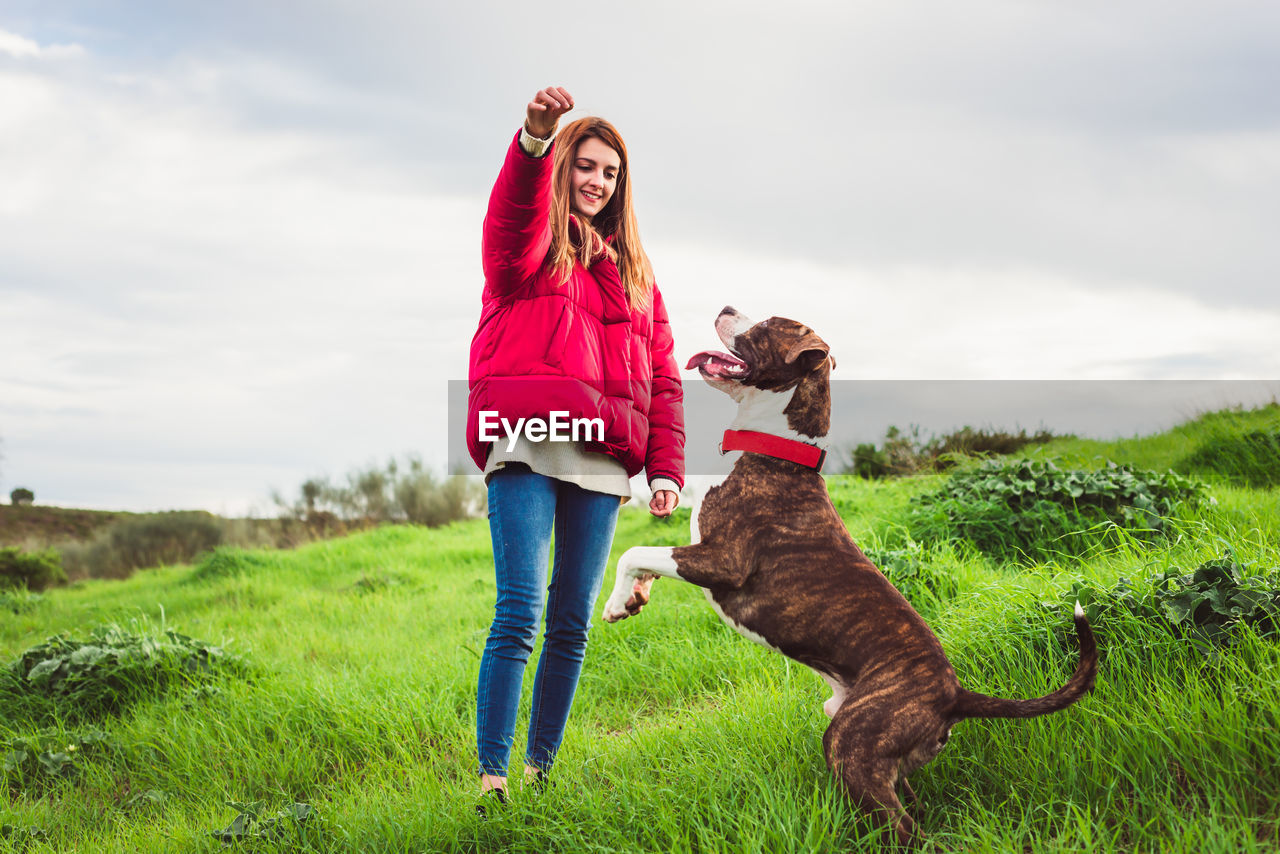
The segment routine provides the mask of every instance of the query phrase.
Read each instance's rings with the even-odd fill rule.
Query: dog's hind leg
[[[910,805],[915,805],[918,800],[916,794],[910,784],[906,774],[900,773],[899,782],[905,797],[905,802]]]
[[[874,818],[893,829],[898,846],[911,847],[918,841],[915,823],[897,796],[896,787],[899,781],[900,758],[894,755],[894,738],[882,724],[881,715],[855,700],[845,704],[834,717],[823,737],[824,750],[828,765],[854,802]]]
[[[874,819],[890,828],[894,834],[896,844],[905,848],[913,848],[918,840],[915,823],[898,798],[890,781],[896,774],[896,764],[886,760],[867,762],[855,754],[837,762],[832,769],[854,802]]]

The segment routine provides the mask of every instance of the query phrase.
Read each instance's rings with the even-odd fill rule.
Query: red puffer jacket
[[[531,158],[521,148],[516,134],[492,193],[484,223],[482,252],[485,281],[480,322],[471,344],[467,431],[468,453],[483,469],[489,445],[479,439],[479,412],[492,411],[514,423],[517,418],[549,418],[551,411],[566,411],[569,418],[602,418],[604,425],[603,442],[587,442],[586,449],[612,455],[622,463],[630,477],[645,469],[648,480],[662,476],[684,484],[683,397],[667,314],[656,286],[649,309],[630,310],[617,266],[604,255],[587,268],[577,263],[568,282],[559,285],[544,262],[551,243],[549,215],[553,155]]]

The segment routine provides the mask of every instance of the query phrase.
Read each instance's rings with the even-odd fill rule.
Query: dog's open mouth
[[[749,372],[749,366],[746,362],[731,354],[714,351],[704,351],[692,357],[686,365],[686,369],[697,369],[706,377],[714,379],[740,379]]]

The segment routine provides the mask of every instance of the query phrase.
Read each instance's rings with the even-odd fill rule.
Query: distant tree
[[[333,484],[326,478],[312,478],[302,483],[298,499],[290,500],[273,490],[272,497],[283,518],[310,521],[332,518],[349,522],[408,522],[433,526],[446,524],[451,521],[485,514],[485,491],[464,477],[437,478],[418,457],[411,455],[404,465],[392,458],[383,468],[373,464],[349,473],[345,484]]]
[[[375,467],[348,474],[348,488],[341,493],[347,498],[345,509],[355,517],[382,521],[391,519],[395,516],[393,492],[397,467],[393,459],[385,472]]]
[[[328,487],[326,480],[312,478],[304,482],[301,487],[302,508],[306,514],[316,513],[317,508],[317,502],[321,500]]]
[[[16,506],[21,505],[29,505],[33,503],[35,495],[31,490],[21,487],[13,489],[10,495],[12,504]]]
[[[311,478],[301,484],[299,499],[291,501],[277,490],[272,490],[272,499],[279,509],[281,518],[290,518],[302,521],[320,514],[331,513],[329,506],[333,489],[327,478]]]

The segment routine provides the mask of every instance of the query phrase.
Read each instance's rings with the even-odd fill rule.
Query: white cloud
[[[1246,188],[1269,184],[1280,184],[1280,129],[1264,129],[1210,134],[1196,134],[1169,141],[1166,145],[1170,155],[1190,164],[1215,179],[1230,185]]]
[[[32,40],[11,32],[0,30],[0,54],[5,54],[18,59],[54,59],[84,56],[85,52],[84,48],[78,44],[56,44],[43,46]]]
[[[0,297],[5,315],[0,397],[5,486],[30,485],[44,501],[128,509],[201,506],[241,513],[277,488],[412,450],[443,463],[445,381],[465,379],[468,346],[480,308],[479,232],[487,193],[526,91],[507,105],[489,102],[527,68],[494,71],[471,41],[450,34],[446,52],[421,51],[420,35],[456,32],[429,9],[421,28],[395,18],[399,41],[384,39],[389,22],[362,9],[353,21],[371,30],[349,40],[322,15],[286,37],[327,36],[308,66],[290,52],[218,44],[198,55],[179,39],[169,60],[128,59],[129,38],[116,32],[113,59],[1,32],[0,115]],[[955,84],[955,110],[939,106],[933,85],[988,31],[975,25],[940,63],[902,49],[916,30],[888,6],[828,28],[792,70],[786,40],[759,54],[760,27],[738,19],[707,42],[698,28],[683,29],[667,67],[682,68],[681,53],[701,56],[702,68],[655,109],[662,71],[601,81],[584,65],[555,66],[598,90],[576,89],[584,112],[597,108],[629,128],[647,243],[674,321],[679,356],[717,345],[710,324],[722,305],[803,319],[829,339],[846,378],[1107,378],[1280,376],[1280,316],[1172,293],[1160,270],[1204,268],[1226,281],[1232,263],[1267,278],[1271,185],[1280,178],[1268,131],[1207,132],[1111,146],[1107,138],[1021,118],[1001,92]],[[506,18],[485,49],[498,54],[529,34]],[[638,45],[660,44],[670,16],[659,13]],[[1117,245],[1151,263],[1134,272],[1115,262]],[[998,83],[999,63],[970,70],[969,82]],[[990,37],[1015,46],[1034,21]],[[725,143],[745,127],[762,130],[747,147]],[[744,84],[724,57],[752,62]],[[88,59],[71,65],[31,61],[77,54]],[[443,176],[457,192],[442,194],[424,175]],[[834,47],[846,28],[863,44]],[[447,79],[487,82],[441,91]],[[244,31],[261,31],[245,6]],[[1040,72],[1072,75],[1049,62]],[[1065,250],[1081,262],[1057,264]]]
[[[655,245],[650,248],[665,299],[673,313],[679,351],[716,347],[711,323],[726,303],[757,319],[772,315],[788,316],[812,325],[831,345],[844,379],[1266,379],[1280,376],[1280,355],[1273,342],[1280,339],[1280,313],[1218,306],[1142,283],[1076,280],[1050,271],[943,267],[892,267],[838,266],[687,245]]]
[[[465,378],[465,352],[478,294],[477,236],[482,200],[431,196],[326,137],[246,128],[219,109],[205,108],[178,79],[159,85],[100,85],[0,72],[0,91],[15,108],[3,121],[0,172],[26,176],[0,207],[6,357],[0,365],[0,432],[6,440],[5,480],[29,482],[45,500],[144,509],[204,503],[243,511],[273,485],[289,491],[306,476],[324,471],[337,474],[369,459],[423,448],[436,435],[443,448],[443,413],[432,415],[446,377]],[[77,471],[104,475],[90,485],[97,498],[77,495]],[[437,321],[461,315],[468,318],[454,327]]]

